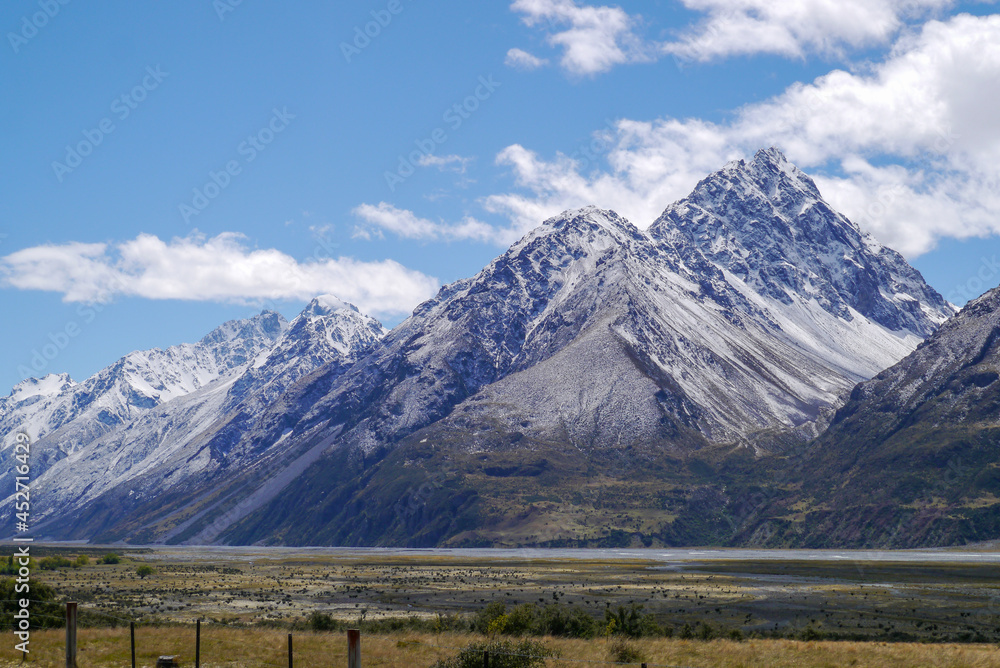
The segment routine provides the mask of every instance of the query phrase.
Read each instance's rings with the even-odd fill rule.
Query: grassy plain
[[[427,666],[456,651],[430,647],[462,648],[475,637],[455,630],[459,615],[472,615],[497,599],[511,607],[522,604],[580,606],[600,621],[608,607],[637,603],[673,636],[634,640],[648,664],[695,666],[1000,666],[1000,570],[997,565],[835,561],[755,561],[719,560],[669,563],[641,560],[486,558],[432,554],[285,553],[263,550],[202,553],[177,549],[123,549],[120,564],[96,564],[101,549],[41,548],[36,556],[90,554],[90,565],[34,573],[32,577],[52,585],[62,598],[79,601],[84,628],[80,629],[81,666],[128,666],[128,621],[136,620],[140,665],[152,665],[159,654],[178,654],[193,666],[194,619],[203,619],[203,666],[284,666],[286,633],[293,632],[298,666],[339,665],[346,652],[344,633],[312,633],[306,620],[317,611],[364,630],[364,666]],[[573,666],[563,659],[608,660],[607,641],[546,638],[542,641],[560,654],[549,666]],[[33,631],[31,664],[61,666],[63,630]],[[708,625],[716,639],[737,630],[746,640],[680,640],[684,625],[697,631]],[[21,660],[11,642],[0,645],[0,666]],[[144,563],[155,571],[143,579],[135,572]],[[435,622],[447,631],[430,634]]]

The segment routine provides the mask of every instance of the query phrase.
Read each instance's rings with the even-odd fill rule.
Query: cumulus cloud
[[[512,10],[523,15],[521,20],[529,27],[541,26],[548,31],[547,43],[562,50],[561,66],[571,74],[587,76],[605,72],[617,65],[638,62],[650,62],[653,58],[653,48],[638,35],[639,19],[618,7],[604,6],[580,6],[573,0],[515,0],[511,6]],[[517,49],[508,52],[508,65],[515,51],[522,55],[513,56],[515,60],[526,56],[536,58]]]
[[[537,69],[549,63],[548,60],[536,56],[523,50],[516,48],[512,48],[507,52],[505,60],[505,65],[514,68],[528,71]]]
[[[324,293],[334,294],[371,314],[386,316],[404,314],[437,291],[437,280],[392,261],[364,262],[349,258],[315,258],[301,262],[275,249],[249,249],[242,234],[224,233],[212,238],[195,235],[166,242],[148,233],[115,245],[74,243],[37,246],[18,251],[0,259],[0,274],[6,287],[62,293],[66,302],[105,302],[120,296],[181,300],[247,303],[285,299],[307,300]]]
[[[457,224],[442,223],[419,217],[411,211],[398,208],[385,202],[381,202],[377,205],[363,204],[353,210],[354,215],[379,231],[384,230],[403,238],[419,240],[438,240],[453,241],[458,240],[491,241],[496,239],[498,232],[493,226],[470,217],[466,217]],[[366,238],[372,238],[370,228],[360,227],[356,229],[355,236]]]
[[[702,61],[729,56],[768,53],[797,58],[813,53],[831,56],[842,56],[846,50],[884,45],[890,43],[909,20],[925,18],[954,4],[954,0],[680,0],[687,8],[705,14],[703,20],[683,32],[676,41],[662,44],[663,51],[687,59]]]
[[[778,146],[799,166],[819,175],[818,182],[830,201],[885,242],[912,257],[930,250],[941,236],[961,238],[1000,233],[1000,217],[996,217],[1000,176],[1000,95],[1000,16],[976,17],[962,14],[947,21],[929,21],[919,32],[900,39],[885,60],[856,72],[836,70],[808,84],[795,84],[777,97],[741,108],[728,123],[668,118],[648,122],[620,120],[594,140],[598,157],[586,153],[545,158],[518,144],[500,152],[496,162],[509,168],[520,189],[486,198],[487,210],[510,217],[515,229],[523,230],[564,209],[589,204],[615,209],[641,226],[649,223],[670,203],[688,194],[700,178],[730,160],[748,156],[761,147]],[[593,168],[599,158],[603,169]]]
[[[935,17],[956,4],[956,0],[679,0],[686,8],[702,15],[701,19],[677,32],[674,39],[665,42],[643,36],[644,19],[617,6],[579,4],[576,0],[515,0],[510,9],[520,14],[525,25],[543,30],[549,45],[562,49],[561,67],[575,75],[595,75],[624,64],[654,61],[670,55],[681,63],[687,61],[707,61],[736,56],[771,54],[792,58],[803,58],[814,53],[829,57],[843,57],[853,50],[889,45],[908,25]],[[547,62],[519,49],[511,49],[507,56],[507,65],[532,69]]]

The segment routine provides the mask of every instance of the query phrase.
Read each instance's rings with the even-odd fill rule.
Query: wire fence
[[[194,620],[194,624],[150,622],[106,612],[96,607],[66,603],[66,616],[32,612],[32,620],[44,619],[54,623],[47,626],[54,627],[61,622],[66,628],[66,666],[103,665],[137,665],[137,649],[144,660],[149,661],[150,651],[142,647],[144,631],[156,628],[197,628],[193,638],[183,638],[185,656],[194,656],[194,665],[199,668],[203,655],[212,666],[235,665],[247,666],[248,641],[211,632],[218,629],[255,631],[260,629],[242,628],[229,623],[203,619]],[[129,637],[121,640],[130,643],[130,662],[78,663],[75,635],[81,627],[85,632],[97,626],[79,626],[80,613],[85,613],[83,620],[93,622],[93,616],[113,623],[102,625],[104,629],[127,628]],[[694,668],[686,665],[563,657],[553,653],[533,653],[513,650],[495,642],[487,642],[482,655],[483,668],[500,665],[508,666],[510,662],[497,661],[501,658],[518,659],[523,666],[540,666],[550,662],[561,665],[640,666],[644,668]],[[252,665],[266,667],[295,666],[294,633],[287,633],[287,646],[260,646],[260,636],[254,638]],[[436,650],[439,654],[436,662],[469,654],[471,646],[459,647],[412,639],[398,642],[397,647],[414,645]],[[325,644],[324,652],[330,665],[339,663],[326,634],[298,635],[300,641],[307,640],[307,649],[315,653],[317,644]],[[350,629],[347,633],[348,668],[360,668],[360,631]],[[180,664],[170,663],[160,656],[157,660],[156,666],[174,666]],[[33,603],[51,606],[59,602],[27,599]],[[300,660],[300,665],[314,665]],[[210,633],[202,634],[202,626]],[[471,665],[465,660],[463,667]],[[338,639],[335,644],[344,644]],[[185,664],[190,665],[190,657]]]

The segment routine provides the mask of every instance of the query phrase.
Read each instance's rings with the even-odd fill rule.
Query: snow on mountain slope
[[[156,406],[192,392],[244,366],[273,345],[288,324],[279,313],[265,312],[251,319],[224,323],[197,343],[130,353],[82,383],[73,383],[66,374],[48,376],[42,380],[29,379],[19,384],[8,397],[0,399],[0,430],[3,434],[3,450],[9,448],[17,431],[25,431],[36,441],[59,429],[72,423],[74,428],[60,440],[59,449],[64,453],[70,452],[117,425],[124,424]]]
[[[995,288],[968,304],[906,358],[856,387],[829,427],[812,446],[797,459],[798,468],[787,477],[800,489],[798,498],[776,503],[769,513],[776,518],[769,533],[775,544],[824,548],[829,546],[889,549],[968,544],[1000,538],[1000,449],[996,448],[1000,435],[1000,288]],[[800,500],[793,513],[788,508]]]
[[[454,419],[525,421],[550,438],[566,425],[585,425],[597,441],[655,439],[664,423],[683,425],[716,442],[740,441],[763,431],[807,426],[837,404],[840,395],[912,350],[952,310],[901,258],[878,246],[823,203],[811,181],[774,152],[762,152],[750,167],[737,163],[699,184],[698,208],[681,203],[670,208],[647,234],[613,212],[588,207],[547,220],[473,278],[450,284],[385,339],[381,348],[350,370],[306,416],[306,425],[329,419],[330,429],[343,429],[342,444],[367,451],[384,446],[447,415],[462,404]],[[779,243],[729,232],[730,219],[708,215],[717,209],[754,220],[746,225],[792,241]],[[886,283],[870,286],[852,277],[858,266]],[[822,278],[835,297],[822,302],[816,298]],[[863,295],[868,289],[901,295],[891,300]],[[606,391],[617,382],[634,388],[623,396]],[[592,351],[594,345],[607,352],[603,365],[595,363]],[[855,255],[834,247],[842,237]]]
[[[683,426],[717,442],[739,441],[765,430],[796,428],[813,423],[858,381],[875,374],[884,360],[897,360],[915,347],[922,337],[911,331],[894,332],[849,308],[850,321],[796,294],[787,303],[763,296],[701,254],[698,247],[659,243],[614,214],[591,208],[568,213],[547,222],[513,247],[499,262],[523,275],[535,273],[541,264],[532,247],[576,247],[577,260],[561,271],[560,287],[527,328],[524,344],[510,365],[512,373],[489,385],[458,406],[447,422],[465,424],[477,432],[500,420],[511,431],[549,440],[561,438],[587,445],[666,442]],[[918,328],[932,328],[934,323],[918,322]],[[466,292],[488,291],[482,284]]]
[[[155,470],[161,486],[155,492],[213,467],[211,442],[234,421],[258,410],[268,397],[279,394],[296,381],[319,368],[350,364],[358,354],[372,346],[385,332],[379,322],[358,312],[356,308],[327,295],[314,300],[289,324],[279,315],[268,311],[248,321],[227,323],[193,346],[183,345],[169,349],[181,363],[162,375],[185,380],[168,386],[173,395],[142,411],[133,411],[115,424],[93,429],[87,413],[48,432],[32,447],[35,453],[59,452],[58,461],[49,461],[50,469],[36,472],[35,487],[39,501],[33,508],[33,519],[43,521],[56,510],[63,513],[117,486],[124,485]],[[48,396],[58,392],[54,376],[43,381],[19,385],[19,398],[32,390]],[[128,359],[163,358],[159,351],[131,354]],[[154,491],[135,489],[138,500]],[[185,359],[178,354],[194,350],[199,352]],[[108,368],[94,377],[109,377]],[[67,449],[66,442],[79,444]],[[195,365],[184,365],[190,358]]]
[[[815,304],[842,322],[852,322],[859,316],[887,330],[924,338],[956,312],[898,253],[883,246],[825,203],[812,179],[792,165],[776,148],[759,151],[751,162],[735,161],[699,183],[691,195],[667,208],[650,229],[651,236],[671,243],[687,258],[696,251],[729,275],[732,283],[742,282],[745,292],[753,292],[773,303],[772,310],[784,311],[786,316]],[[899,360],[898,350],[890,350],[888,356],[875,361],[877,371]],[[823,330],[805,326],[812,336],[823,337]]]
[[[323,295],[314,299],[290,324],[273,348],[261,354],[233,385],[226,409],[233,409],[237,404],[252,398],[255,404],[263,406],[274,400],[292,383],[318,368],[336,361],[344,365],[353,362],[388,332],[376,319],[360,313],[356,307],[330,295]]]

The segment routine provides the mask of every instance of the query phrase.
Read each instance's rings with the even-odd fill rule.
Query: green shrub
[[[60,556],[49,556],[41,559],[39,565],[42,570],[56,570],[59,568],[72,566],[72,562],[67,558]]]
[[[314,611],[310,616],[308,621],[309,627],[312,631],[323,632],[335,630],[337,626],[336,622],[331,615],[318,611]]]
[[[472,620],[471,627],[473,631],[484,635],[488,635],[495,630],[498,625],[505,626],[506,622],[505,619],[500,620],[506,616],[506,605],[501,601],[493,601],[487,605],[477,613]]]
[[[139,577],[143,579],[148,576],[154,574],[154,569],[146,564],[141,564],[136,568],[136,573]]]
[[[534,635],[539,636],[549,635],[558,637],[593,638],[599,634],[600,627],[597,621],[584,609],[576,605],[562,605],[553,603],[540,607],[534,604],[522,604],[509,609],[502,601],[493,601],[474,615],[469,625],[472,631],[489,636],[503,635],[516,636]]]
[[[26,598],[31,599],[29,610],[31,628],[52,628],[64,626],[65,614],[64,606],[56,600],[56,592],[52,587],[41,582],[33,581],[29,583],[30,589],[26,592],[16,592],[17,581],[11,577],[0,580],[0,627],[5,631],[14,629],[15,620],[14,615],[20,610],[19,599]]]
[[[663,631],[656,623],[653,617],[642,612],[644,606],[633,603],[627,607],[619,605],[614,611],[609,607],[605,612],[605,625],[609,635],[621,635],[634,638],[645,636],[656,636],[663,635]]]
[[[544,607],[539,613],[535,630],[538,635],[549,635],[559,637],[582,638],[594,638],[598,632],[598,625],[595,619],[581,607],[575,605],[565,606],[551,604]]]
[[[645,661],[645,655],[633,642],[626,637],[622,636],[613,636],[608,644],[608,659],[612,662],[626,664],[641,663]]]
[[[79,567],[89,565],[89,558],[85,555],[82,554],[77,556],[73,563],[74,567]]]
[[[537,617],[537,610],[534,604],[523,604],[517,606],[507,614],[506,627],[505,633],[514,636],[522,636],[532,633],[535,629]]]
[[[120,558],[117,554],[113,553],[107,553],[100,558],[100,563],[105,564],[111,564],[111,565],[120,563]]]
[[[19,561],[16,561],[14,555],[9,555],[5,563],[0,556],[0,561],[3,565],[0,568],[0,575],[18,575],[21,567]],[[28,568],[33,571],[39,568],[38,563],[33,559],[29,557],[27,569]]]
[[[547,657],[553,656],[553,652],[537,641],[525,639],[517,641],[502,639],[494,639],[486,641],[474,642],[459,652],[457,656],[437,661],[432,668],[482,668],[484,651],[490,652],[490,668],[544,668]]]

